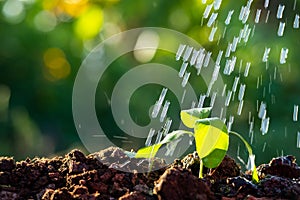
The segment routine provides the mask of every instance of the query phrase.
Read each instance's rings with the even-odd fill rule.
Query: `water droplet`
[[[294,105],[293,117],[293,121],[298,121],[298,105]]]
[[[209,4],[211,5],[207,5],[204,11],[203,16],[204,19],[207,19],[210,13],[213,6],[213,4]]]
[[[277,16],[276,14],[277,19],[281,19],[283,15],[283,10],[284,12],[285,5],[280,4],[278,5]]]
[[[211,43],[214,39],[214,36],[217,30],[217,27],[213,27],[211,30],[209,37],[208,41],[209,40]]]
[[[176,61],[180,60],[180,56],[181,57],[186,46],[187,45],[180,44],[176,54]]]
[[[148,134],[145,144],[145,146],[150,146],[151,144],[152,138],[155,132],[155,129],[151,128]]]
[[[277,35],[281,37],[281,35],[282,37],[284,32],[285,26],[285,22],[279,22],[279,25]]]
[[[261,13],[261,9],[257,9],[255,19],[255,23],[259,23],[259,21]]]
[[[218,13],[215,13],[213,12],[210,17],[207,23],[207,26],[209,27],[213,26],[212,25],[215,21],[218,15]]]
[[[163,122],[166,116],[170,103],[169,101],[166,101],[163,107],[160,118],[160,122]]]
[[[234,12],[234,10],[230,10],[228,13],[227,17],[225,21],[225,25],[229,25],[231,21],[232,16]]]
[[[185,72],[185,74],[183,78],[182,82],[181,86],[182,84],[182,87],[185,87],[189,79],[191,73],[189,72]]]
[[[183,62],[180,69],[179,74],[178,74],[181,79],[184,75],[186,71],[188,64],[187,62]]]

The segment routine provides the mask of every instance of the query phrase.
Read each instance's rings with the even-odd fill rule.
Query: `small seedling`
[[[196,150],[201,160],[200,165],[199,174],[199,178],[203,178],[203,166],[210,168],[216,168],[222,161],[228,149],[229,143],[229,134],[233,134],[241,139],[245,145],[248,151],[249,155],[249,160],[252,172],[252,181],[256,183],[259,181],[255,164],[254,159],[254,155],[252,151],[251,147],[242,136],[235,132],[228,131],[227,127],[221,119],[217,118],[208,118],[208,117],[212,108],[208,107],[209,108],[195,108],[187,110],[182,110],[180,114],[183,124],[189,128],[193,128],[194,132],[183,130],[177,130],[167,134],[165,138],[160,142],[156,144],[142,148],[138,150],[135,156],[137,158],[147,158],[151,159],[155,157],[156,154],[162,145],[170,143],[177,140],[184,135],[188,135],[194,137],[196,146]]]

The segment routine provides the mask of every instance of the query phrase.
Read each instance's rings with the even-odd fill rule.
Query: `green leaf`
[[[224,157],[228,149],[229,141],[229,137],[226,125],[218,118],[209,118],[197,120],[194,128],[196,145],[196,150],[200,158],[204,159],[205,157],[204,166],[211,168],[215,168],[220,164]]]
[[[208,117],[212,108],[210,107],[206,107],[208,108],[195,108],[186,110],[182,110],[180,114],[181,118],[182,121],[184,125],[190,128],[194,128],[196,120],[203,119]]]
[[[157,144],[149,146],[139,149],[135,155],[136,158],[145,158],[149,159],[150,158],[154,158],[162,144],[158,143],[160,144]]]
[[[222,161],[224,157],[226,154],[226,150],[218,149],[214,149],[209,155],[203,158],[202,159],[203,165],[207,167],[208,168],[216,168]],[[220,161],[221,158],[221,162]]]
[[[160,143],[156,144],[146,147],[139,149],[135,155],[136,158],[154,158],[157,153],[160,147],[164,144],[166,144],[176,140],[186,134],[191,135],[189,136],[194,136],[192,132],[182,130],[178,130],[167,134],[166,136]]]

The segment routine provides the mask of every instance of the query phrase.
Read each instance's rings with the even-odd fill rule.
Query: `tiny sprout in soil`
[[[199,168],[199,178],[203,178],[203,166],[210,168],[216,168],[222,161],[228,149],[229,143],[229,134],[235,135],[241,139],[245,145],[247,149],[249,154],[249,158],[250,168],[252,171],[252,182],[258,183],[259,180],[254,160],[255,157],[252,151],[251,147],[243,137],[239,134],[235,132],[229,131],[223,121],[218,118],[208,118],[211,110],[211,106],[207,108],[195,108],[187,110],[182,110],[180,114],[182,122],[189,128],[193,128],[194,132],[183,130],[177,130],[167,134],[165,138],[160,142],[153,145],[142,148],[137,151],[135,157],[140,158],[154,158],[156,154],[161,146],[175,141],[179,138],[186,134],[194,137],[196,146],[196,150],[201,160]]]

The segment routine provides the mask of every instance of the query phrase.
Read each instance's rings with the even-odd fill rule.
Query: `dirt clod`
[[[205,182],[198,178],[193,175],[190,171],[182,169],[174,168],[169,168],[165,172],[156,183],[154,189],[154,194],[157,194],[159,200],[169,199],[178,200],[186,199],[187,200],[194,200],[199,199],[203,200],[210,199],[215,199],[213,194],[208,187]]]
[[[300,172],[294,156],[287,156],[274,158],[267,164],[259,165],[258,170],[261,181],[257,184],[253,184],[250,176],[242,173],[238,164],[232,158],[225,156],[221,164],[215,169],[204,168],[204,179],[198,178],[200,160],[197,153],[190,154],[181,160],[177,158],[171,166],[165,167],[163,159],[155,159],[152,164],[159,170],[148,173],[139,173],[133,169],[139,164],[140,169],[148,169],[150,160],[132,158],[120,148],[112,147],[87,156],[79,150],[73,150],[64,156],[57,156],[53,158],[30,158],[17,162],[12,157],[0,157],[0,200],[23,199],[36,199],[49,200],[60,199],[89,200],[154,200],[161,199],[166,200],[187,199],[246,199],[250,200],[259,199],[300,199]]]

